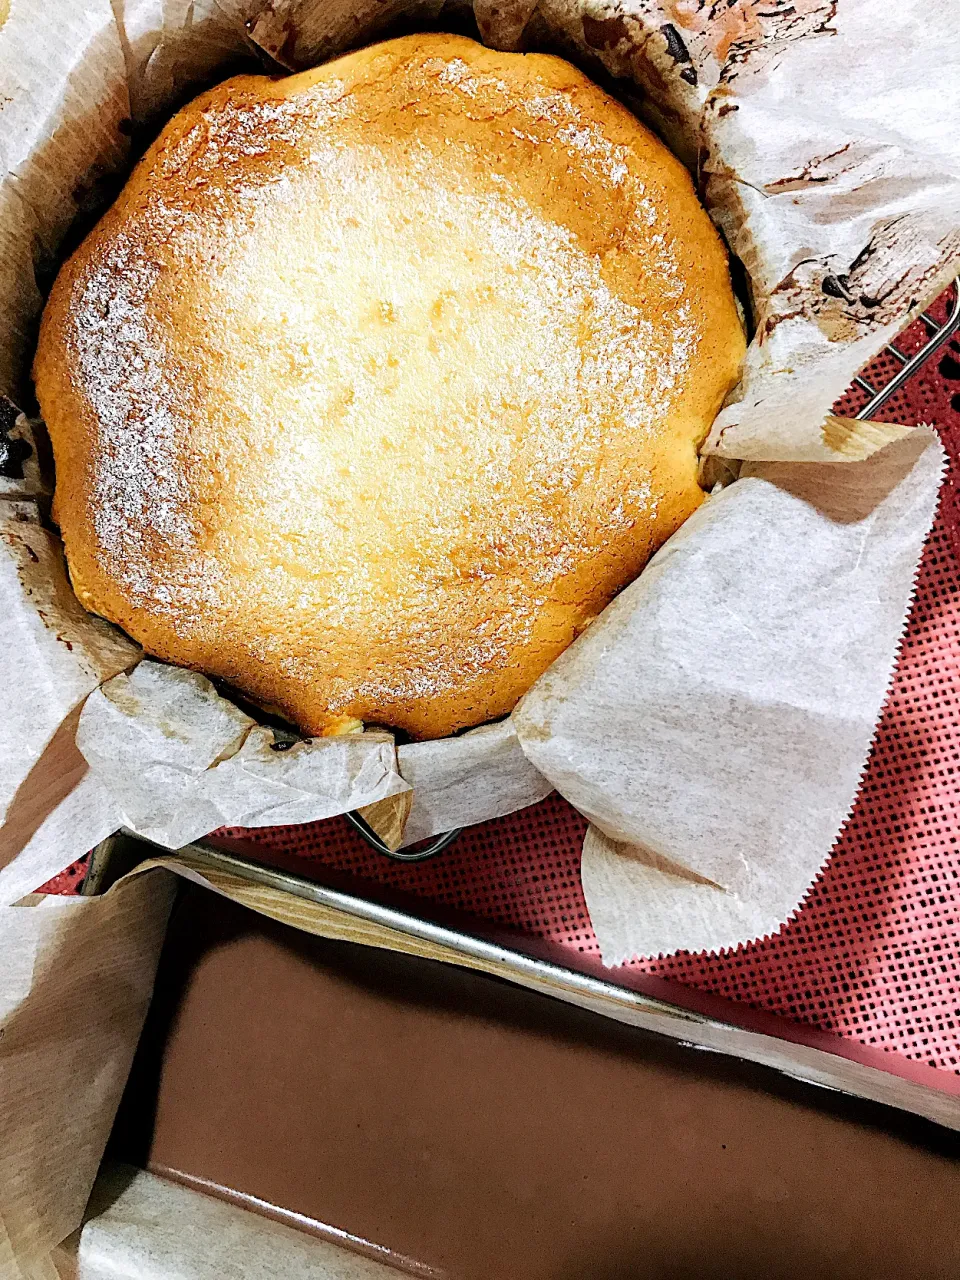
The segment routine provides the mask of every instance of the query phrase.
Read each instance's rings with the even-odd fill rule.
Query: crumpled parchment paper
[[[525,752],[593,825],[584,849],[582,883],[606,964],[683,949],[712,950],[775,932],[795,909],[818,871],[855,794],[890,676],[925,534],[932,520],[945,456],[933,432],[922,429],[856,465],[748,463],[737,483],[709,500],[526,696],[513,717]]]
[[[0,1274],[7,1280],[49,1280],[54,1274],[49,1259],[51,1249],[78,1225],[107,1140],[151,996],[155,971],[173,897],[175,878],[162,870],[125,879],[114,891],[95,899],[34,895],[18,906],[0,906],[0,1125]]]
[[[265,826],[310,822],[380,801],[410,788],[396,770],[392,735],[370,732],[285,743],[219,694],[204,676],[156,662],[143,660],[129,675],[117,675],[89,696],[80,716],[75,742],[93,770],[119,801],[125,826],[168,848],[178,848],[222,826]],[[132,770],[129,761],[143,762]]]
[[[415,743],[402,746],[397,750],[400,772],[413,789],[413,803],[404,831],[403,846],[412,844],[437,833],[499,817],[538,802],[553,790],[553,786],[525,755],[511,719],[494,724],[485,725],[450,740]]]

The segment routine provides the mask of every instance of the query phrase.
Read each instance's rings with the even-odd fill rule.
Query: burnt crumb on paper
[[[673,59],[674,63],[681,67],[680,77],[692,86],[696,86],[698,82],[696,69],[691,65],[691,54],[676,28],[671,22],[660,27],[660,33],[664,38],[668,55]]]
[[[852,304],[856,300],[850,289],[848,276],[826,274],[823,278],[821,284],[821,291],[831,297],[840,298]]]
[[[665,38],[668,54],[678,63],[687,63],[691,61],[689,51],[672,22],[661,26],[660,31]]]
[[[767,302],[757,336],[759,344],[763,345],[781,324],[794,319],[803,318],[813,322],[829,337],[836,340],[850,340],[857,337],[862,321],[871,317],[857,315],[858,298],[850,286],[850,274],[830,272],[830,261],[815,258],[801,261],[773,290]]]
[[[910,215],[901,215],[876,225],[867,243],[847,265],[837,263],[835,257],[807,259],[796,265],[771,293],[757,333],[762,345],[783,322],[800,317],[811,320],[830,341],[852,341],[872,329],[885,326],[906,316],[934,287],[937,264],[960,252],[960,229],[939,241],[936,254],[931,257],[923,226],[912,226]],[[924,251],[911,255],[913,245]]]

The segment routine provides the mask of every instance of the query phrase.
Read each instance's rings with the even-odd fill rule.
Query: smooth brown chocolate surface
[[[682,1277],[924,1278],[960,1276],[960,1168],[951,1136],[881,1109],[857,1105],[740,1064],[695,1052],[487,978],[435,964],[302,935],[191,886],[179,898],[161,966],[157,992],[112,1141],[112,1155],[226,1193],[242,1193],[359,1238],[456,1280],[678,1280]]]

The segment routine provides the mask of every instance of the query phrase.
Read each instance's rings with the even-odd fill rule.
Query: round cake
[[[75,591],[86,608],[121,626],[155,657],[217,677],[311,735],[339,731],[362,720],[431,739],[502,716],[700,503],[696,450],[737,376],[745,345],[722,245],[682,165],[627,111],[566,62],[552,56],[493,52],[466,38],[432,34],[387,41],[299,75],[234,77],[198,98],[172,119],[137,167],[117,201],[60,272],[44,314],[34,374],[57,465],[55,510]]]

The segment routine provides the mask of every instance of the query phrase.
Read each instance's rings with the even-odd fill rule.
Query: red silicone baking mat
[[[758,1030],[832,1050],[960,1093],[960,615],[960,338],[954,338],[885,406],[881,416],[890,421],[935,424],[951,457],[938,520],[924,555],[907,633],[858,801],[825,870],[790,923],[774,937],[716,956],[681,954],[602,972],[610,979]],[[513,932],[513,944],[546,951],[572,967],[599,970],[599,954],[580,887],[579,860],[585,822],[557,795],[523,812],[469,829],[448,850],[424,864],[397,864],[372,851],[343,819],[292,827],[218,833],[222,841],[320,880],[332,877],[368,898],[401,895],[425,916],[454,911],[469,927],[489,933]],[[878,387],[887,381],[897,362],[885,355],[865,375]],[[897,341],[910,354],[926,336],[919,321]],[[854,390],[838,404],[838,412],[854,414],[868,397]],[[70,892],[71,884],[61,881],[48,887]],[[931,311],[943,315],[943,300]]]

